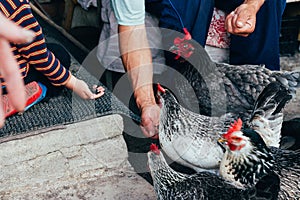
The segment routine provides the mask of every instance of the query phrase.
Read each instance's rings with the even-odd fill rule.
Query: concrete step
[[[23,138],[12,138],[0,144],[0,199],[64,199],[128,199],[132,200],[155,199],[154,191],[152,186],[142,178],[138,176],[128,162],[128,154],[126,144],[122,136],[123,126],[123,118],[119,115],[111,115],[64,126],[58,129],[39,134],[30,134]]]

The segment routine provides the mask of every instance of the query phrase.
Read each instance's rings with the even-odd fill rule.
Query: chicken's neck
[[[155,179],[154,181],[157,185],[161,187],[168,188],[173,187],[173,185],[177,182],[179,182],[185,179],[185,176],[182,174],[175,171],[171,169],[171,170],[166,168],[162,168],[160,169],[155,171],[154,175]]]
[[[165,102],[166,104],[161,108],[160,115],[160,121],[159,132],[165,134],[166,139],[171,140],[172,136],[174,132],[178,132],[181,126],[179,125],[182,123],[178,122],[179,119],[179,121],[183,120],[184,116],[182,116],[181,112],[181,108],[179,104],[177,103]]]
[[[151,173],[155,187],[161,188],[165,188],[166,189],[172,187],[176,182],[184,180],[187,177],[184,174],[177,172],[170,167],[167,163],[163,156],[159,155],[161,156],[155,158],[150,161],[151,165]]]

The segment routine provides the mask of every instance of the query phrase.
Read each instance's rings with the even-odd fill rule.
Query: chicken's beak
[[[219,143],[226,143],[227,141],[228,140],[222,137],[221,136],[218,140]]]

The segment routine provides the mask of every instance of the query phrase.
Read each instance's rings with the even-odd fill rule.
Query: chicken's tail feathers
[[[270,115],[274,115],[280,112],[285,106],[295,95],[295,90],[286,87],[281,83],[277,81],[268,84],[259,95],[255,102],[253,111],[253,115],[256,111],[262,110],[266,112],[265,115],[267,114]]]
[[[281,111],[284,107],[294,95],[294,90],[289,90],[279,82],[275,81],[268,84],[260,94],[255,102],[253,111],[249,120],[248,125],[259,133],[264,140],[267,146],[272,146],[279,147],[280,143],[281,135],[281,130],[283,119],[283,115]]]
[[[283,73],[281,72],[275,72],[270,76],[273,77],[285,87],[291,90],[295,90],[300,87],[300,71],[288,71]]]

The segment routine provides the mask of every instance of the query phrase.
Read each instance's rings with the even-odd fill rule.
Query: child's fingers
[[[101,86],[93,85],[92,88],[92,92],[97,94],[98,93],[104,91],[106,91],[104,90],[106,89]]]
[[[98,86],[96,90],[99,94],[99,92],[104,92],[105,90],[106,89],[101,86],[100,86],[99,87]]]
[[[100,97],[104,95],[105,88],[104,88],[101,86],[94,85],[92,86],[94,94],[91,95],[90,99],[95,99]]]
[[[104,95],[104,91],[102,91],[96,94],[93,94],[90,99],[96,99]]]

